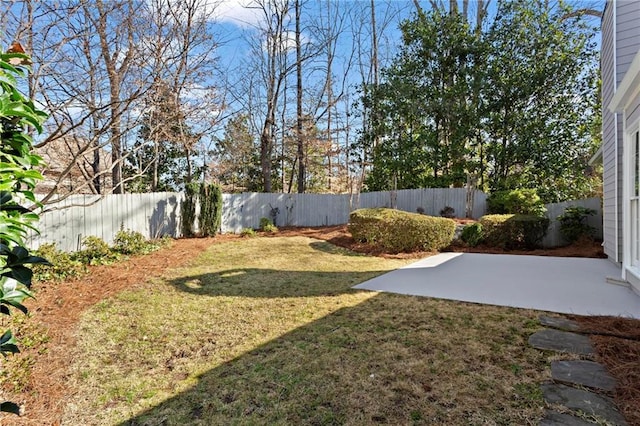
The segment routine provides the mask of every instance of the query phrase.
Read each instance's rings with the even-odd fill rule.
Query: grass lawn
[[[238,239],[213,245],[189,266],[169,272],[165,277],[101,302],[85,312],[80,323],[69,382],[74,392],[66,407],[64,424],[81,425],[224,425],[439,424],[537,424],[545,409],[538,386],[548,375],[548,355],[528,346],[527,337],[538,329],[537,312],[422,298],[351,290],[351,286],[409,262],[358,255],[324,242],[303,237]]]

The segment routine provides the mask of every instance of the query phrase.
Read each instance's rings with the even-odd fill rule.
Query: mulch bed
[[[169,269],[187,264],[212,244],[239,238],[235,235],[222,235],[215,238],[181,239],[174,241],[170,246],[145,256],[135,257],[115,265],[91,267],[89,275],[79,280],[57,283],[38,284],[34,286],[38,299],[29,303],[32,319],[46,329],[50,340],[46,345],[46,352],[36,355],[26,391],[10,398],[26,407],[22,418],[8,417],[1,424],[24,425],[58,425],[62,416],[66,397],[70,391],[65,385],[69,366],[68,354],[75,343],[74,334],[82,312],[94,304],[123,290],[137,286],[151,278],[161,276]],[[595,342],[601,361],[610,368],[616,377],[626,373],[632,380],[620,380],[621,390],[615,395],[617,404],[625,414],[630,424],[640,425],[640,416],[636,411],[640,404],[640,348],[637,341],[640,334],[640,321],[630,320],[621,327],[617,319],[597,317],[586,322],[588,317],[576,317],[588,329],[599,327],[626,337],[598,336]],[[282,228],[273,236],[304,236],[323,240],[354,251],[377,256],[412,259],[424,257],[433,253],[412,253],[386,254],[351,239],[344,225],[318,228]],[[529,251],[513,251],[500,253],[563,256],[602,257],[602,250],[598,242],[557,249]],[[462,247],[451,247],[451,250],[493,253],[497,251],[481,247],[472,250]]]
[[[311,228],[279,228],[279,232],[272,236],[291,236],[302,235],[327,241],[335,245],[350,249],[350,250],[371,255],[392,258],[416,259],[435,254],[431,252],[420,252],[388,254],[375,247],[354,241],[348,232],[346,224],[326,227]],[[468,247],[462,244],[454,244],[442,251],[500,254],[531,255],[544,256],[571,257],[606,258],[600,242],[589,240],[584,240],[568,246],[549,249],[521,250],[505,250],[481,245],[476,247]],[[460,223],[464,223],[465,219],[460,219]]]
[[[581,325],[581,331],[593,333],[590,338],[597,352],[597,361],[606,366],[607,370],[617,380],[618,385],[614,393],[614,400],[619,409],[623,414],[629,425],[640,425],[640,321],[635,319],[614,317],[592,316],[571,316],[576,321]]]

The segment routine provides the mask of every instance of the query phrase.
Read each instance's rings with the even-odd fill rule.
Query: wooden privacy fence
[[[382,207],[394,207],[404,211],[415,212],[420,208],[428,215],[438,216],[445,207],[452,207],[457,216],[464,217],[468,207],[475,219],[486,213],[486,195],[480,191],[469,192],[463,188],[446,189],[422,189],[352,194],[294,194],[258,193],[224,194],[221,231],[238,233],[245,228],[258,228],[260,219],[264,217],[275,219],[276,226],[322,226],[348,223],[349,213],[357,208]],[[148,238],[157,238],[162,236],[181,237],[180,206],[183,199],[183,193],[158,193],[130,194],[100,196],[82,195],[72,196],[55,204],[47,206],[38,225],[41,233],[31,235],[29,241],[30,248],[36,248],[45,243],[55,243],[58,248],[65,251],[74,251],[80,249],[82,239],[88,236],[96,236],[111,244],[117,232],[122,229],[138,231]],[[547,205],[549,218],[554,219],[569,205],[580,205],[595,209],[600,213],[589,221],[597,229],[598,235],[602,236],[602,220],[599,198],[580,201]],[[557,224],[553,221],[544,243],[545,247],[558,245],[561,241]]]
[[[556,220],[558,216],[562,215],[567,207],[578,206],[592,209],[596,211],[595,215],[588,217],[587,224],[594,228],[594,237],[602,241],[603,235],[603,220],[601,202],[601,198],[590,198],[587,199],[557,203],[547,204],[547,217],[551,218],[551,223],[547,233],[542,243],[543,247],[557,247],[566,244],[560,233],[560,223]]]
[[[111,244],[117,232],[122,229],[133,230],[141,233],[148,238],[157,238],[163,236],[179,237],[180,203],[184,195],[177,193],[162,193],[123,194],[99,196],[87,195],[74,195],[54,204],[45,206],[45,212],[41,214],[37,227],[41,230],[39,235],[32,233],[29,239],[29,246],[34,249],[45,243],[54,243],[62,251],[79,251],[83,237],[96,236]]]
[[[422,208],[425,214],[438,216],[442,209],[448,206],[453,208],[458,216],[464,218],[469,197],[473,218],[480,218],[486,209],[486,195],[480,191],[473,191],[470,195],[465,188],[454,188],[450,189],[421,189],[351,194],[302,194],[248,193],[223,195],[223,207],[222,232],[239,232],[244,228],[257,228],[261,217],[274,218],[276,226],[322,226],[344,224],[348,222],[350,212],[358,208],[391,207],[410,212],[416,212],[418,208]]]

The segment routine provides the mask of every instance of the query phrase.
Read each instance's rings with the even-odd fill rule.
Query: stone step
[[[592,426],[596,423],[589,422],[585,420],[575,416],[568,414],[560,413],[550,410],[546,410],[546,415],[539,424],[539,426]]]
[[[544,383],[541,387],[545,401],[550,404],[560,404],[573,411],[580,411],[588,415],[595,415],[608,422],[620,426],[626,426],[627,424],[624,418],[616,408],[610,399],[589,391],[583,390],[560,384],[550,383]]]
[[[551,373],[554,381],[562,383],[583,386],[594,389],[600,389],[606,391],[613,391],[616,386],[616,381],[606,370],[603,366],[595,362],[580,360],[562,360],[551,362]]]
[[[564,318],[541,315],[539,318],[540,324],[544,326],[566,331],[579,331],[581,327],[577,322]]]
[[[528,340],[530,345],[538,349],[571,353],[579,355],[587,355],[591,356],[595,355],[595,350],[590,341],[589,337],[580,334],[552,329],[546,329],[532,334]]]

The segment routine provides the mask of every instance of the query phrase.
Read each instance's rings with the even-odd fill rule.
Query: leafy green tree
[[[160,141],[152,143],[139,137],[127,153],[123,173],[127,190],[134,193],[165,191],[178,191],[183,188],[185,183],[186,157],[183,150],[175,144],[168,141]],[[196,169],[195,179],[199,178],[200,174]]]
[[[403,46],[393,65],[383,72],[383,82],[376,88],[368,90],[373,96],[367,101],[375,103],[379,121],[370,126],[375,134],[369,139],[374,140],[376,134],[382,142],[373,149],[373,171],[367,182],[370,189],[411,188],[422,186],[461,186],[466,180],[470,141],[479,125],[476,114],[472,86],[481,47],[477,34],[461,14],[435,9],[426,14],[422,13],[402,24]]]
[[[25,97],[18,89],[18,77],[27,77],[29,58],[21,53],[0,53],[0,314],[11,315],[12,307],[26,313],[27,309],[23,304],[24,300],[32,296],[30,289],[33,272],[27,265],[47,263],[45,259],[29,254],[24,241],[30,228],[35,230],[34,222],[38,220],[38,215],[23,205],[26,201],[37,205],[33,190],[37,181],[43,178],[36,168],[43,162],[40,157],[31,153],[32,140],[26,129],[31,127],[40,132],[46,116],[44,112],[38,110],[32,101]],[[0,351],[2,355],[19,352],[17,343],[11,331],[7,330],[0,337]],[[17,404],[5,401],[0,403],[0,410],[19,414],[19,408]]]
[[[552,5],[544,1],[516,2],[498,1],[495,17],[489,25],[471,25],[466,15],[455,8],[449,11],[437,8],[427,13],[421,12],[402,24],[403,45],[393,63],[383,71],[380,85],[364,89],[363,106],[377,113],[369,115],[358,149],[371,154],[372,169],[366,180],[368,190],[461,186],[471,179],[483,190],[536,188],[545,202],[590,195],[596,183],[584,170],[598,140],[593,130],[597,125],[599,106],[597,98],[597,54],[593,41],[594,31],[579,16],[567,20],[570,10],[562,2]]]
[[[553,8],[542,2],[503,2],[498,3],[497,16],[486,36],[493,49],[488,57],[486,85],[484,89],[486,102],[484,130],[487,134],[486,159],[488,164],[487,185],[489,190],[500,190],[520,188],[537,188],[546,202],[571,197],[570,187],[583,185],[586,163],[595,143],[589,130],[589,123],[596,119],[593,98],[597,88],[593,76],[597,66],[597,52],[592,39],[594,32],[579,21],[562,19],[570,10],[561,4]]]

